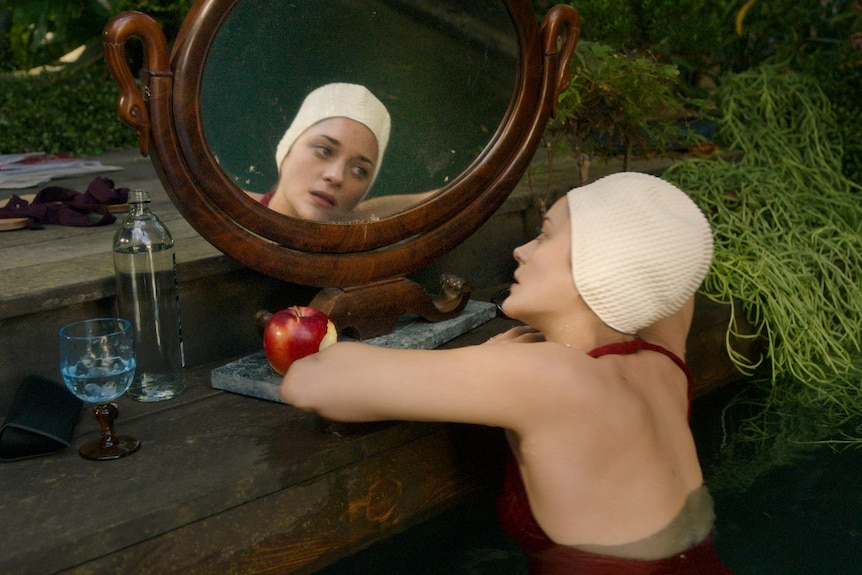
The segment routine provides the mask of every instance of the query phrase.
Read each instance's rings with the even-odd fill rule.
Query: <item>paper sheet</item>
[[[43,152],[30,152],[26,153],[0,155],[0,189],[20,189],[37,187],[46,183],[53,179],[112,171],[122,170],[122,167],[105,165],[99,161],[47,155]]]

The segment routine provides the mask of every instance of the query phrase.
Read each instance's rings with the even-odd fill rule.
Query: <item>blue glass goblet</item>
[[[115,435],[114,421],[118,413],[116,405],[111,402],[121,396],[130,387],[135,371],[135,359],[132,327],[128,320],[116,318],[99,318],[73,323],[62,327],[59,332],[60,370],[63,380],[70,391],[83,401],[94,404],[94,414],[100,426],[100,439],[91,441],[82,446],[79,451],[82,457],[93,460],[107,460],[119,458],[135,452],[141,445],[134,437]]]

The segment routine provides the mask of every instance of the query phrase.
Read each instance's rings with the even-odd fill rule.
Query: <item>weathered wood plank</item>
[[[368,545],[398,532],[483,489],[492,483],[487,470],[494,468],[495,457],[502,453],[502,436],[475,428],[448,426],[416,440],[356,462],[304,483],[220,513],[78,567],[68,572],[78,575],[112,572],[150,574],[207,574],[310,573]]]
[[[0,319],[55,309],[112,296],[114,292],[112,250],[113,236],[117,228],[117,223],[105,226],[91,227],[46,226],[43,230],[18,230],[0,233]],[[165,223],[174,236],[180,280],[192,279],[205,272],[212,273],[213,261],[221,266],[216,272],[230,271],[239,265],[226,258],[198,234],[179,213],[164,190],[149,159],[141,157],[136,150],[117,150],[99,158],[105,165],[122,165],[123,171],[105,173],[120,187],[147,189],[151,193],[153,210]],[[95,175],[61,179],[50,183],[83,192]],[[12,193],[35,193],[38,188],[23,190],[2,190],[4,197]],[[119,220],[124,214],[116,214]]]
[[[480,457],[463,457],[457,451],[460,440],[454,426],[414,423],[325,426],[323,420],[283,405],[215,391],[208,387],[208,368],[191,370],[189,392],[165,404],[143,404],[121,399],[118,430],[141,439],[142,450],[122,460],[96,463],[81,459],[73,448],[49,457],[3,464],[0,480],[0,573],[56,573],[100,560],[113,565],[138,564],[149,554],[132,551],[139,545],[176,546],[176,559],[193,554],[205,564],[222,561],[225,567],[258,555],[261,548],[278,555],[280,546],[320,547],[307,560],[321,563],[332,546],[347,552],[413,522],[472,489],[485,464]],[[96,435],[96,425],[89,413],[82,413],[75,446]],[[234,534],[225,548],[209,548],[197,538],[207,539],[222,529]]]

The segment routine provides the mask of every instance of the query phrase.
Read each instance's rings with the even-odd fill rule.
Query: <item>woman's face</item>
[[[514,250],[514,256],[518,264],[510,294],[503,303],[504,312],[510,317],[523,321],[535,327],[541,324],[544,318],[558,315],[561,309],[571,309],[570,302],[578,295],[572,278],[570,257],[571,247],[571,229],[566,197],[562,197],[549,209],[543,221],[542,230],[538,237]]]
[[[351,212],[366,194],[373,180],[374,169],[378,160],[378,145],[374,134],[364,125],[348,118],[336,117],[321,121],[307,129],[295,142],[282,163],[278,185],[269,207],[284,214],[315,221],[330,221],[349,220]]]

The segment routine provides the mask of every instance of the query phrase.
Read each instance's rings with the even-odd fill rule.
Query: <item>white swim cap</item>
[[[678,311],[700,286],[709,270],[713,253],[713,238],[709,223],[697,205],[679,188],[660,178],[643,173],[623,172],[604,177],[590,184],[572,189],[567,195],[571,221],[572,271],[574,282],[585,302],[607,325],[620,332],[632,334]]]
[[[336,117],[345,117],[363,124],[374,134],[378,145],[378,156],[372,175],[372,183],[376,179],[390,135],[391,123],[390,115],[383,103],[366,88],[360,85],[344,83],[333,83],[319,87],[307,95],[292,123],[285,133],[277,147],[275,157],[277,168],[280,172],[281,165],[294,143],[308,128],[323,120]]]

